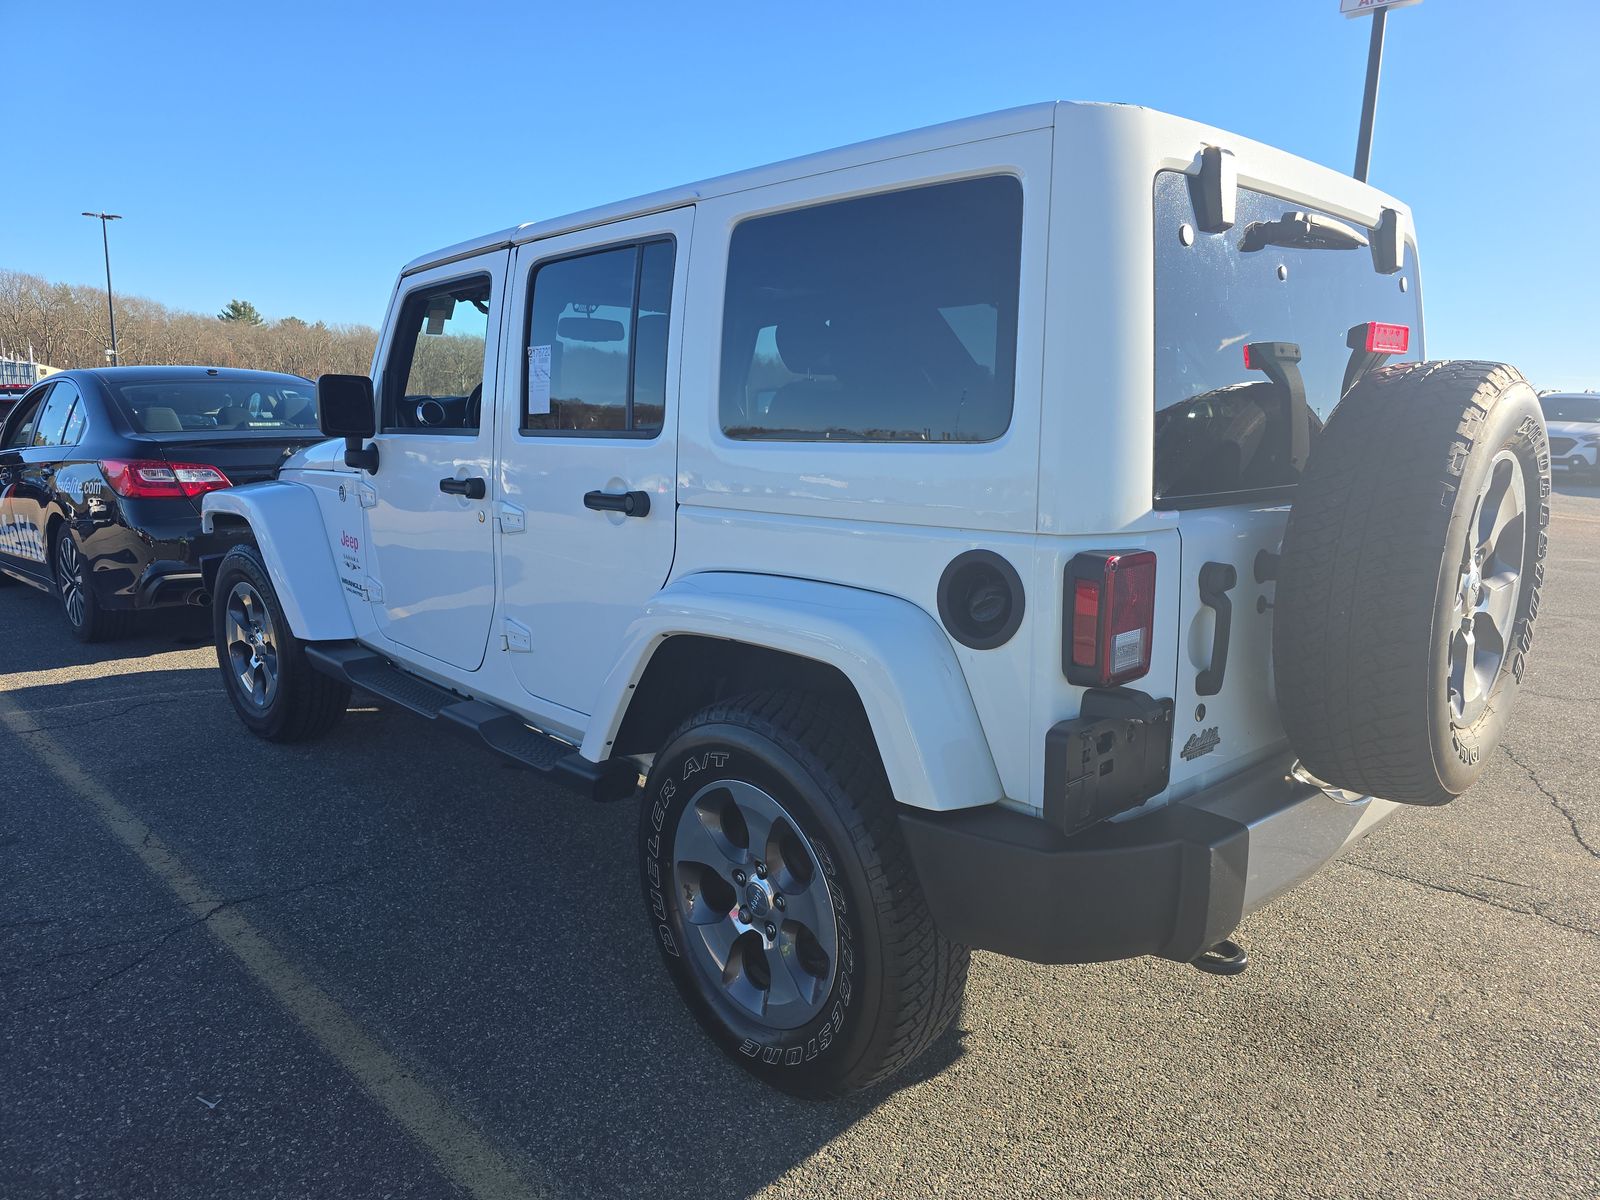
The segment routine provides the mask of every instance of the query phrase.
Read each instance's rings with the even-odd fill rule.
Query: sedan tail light
[[[1156,555],[1149,551],[1093,552],[1076,555],[1066,567],[1066,623],[1063,651],[1063,669],[1070,682],[1084,686],[1105,687],[1124,683],[1145,675],[1151,666],[1156,570]]]
[[[197,497],[207,492],[231,487],[231,483],[222,471],[211,465],[153,460],[111,460],[101,460],[100,466],[109,487],[119,496],[130,498],[154,498]]]

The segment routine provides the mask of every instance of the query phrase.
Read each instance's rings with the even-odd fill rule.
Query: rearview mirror
[[[376,429],[374,388],[369,376],[325,374],[319,377],[316,388],[321,431],[329,436],[362,439],[374,436]]]
[[[626,330],[621,322],[602,318],[582,317],[565,317],[557,322],[557,335],[564,340],[587,343],[618,342],[626,338]]]
[[[372,381],[368,376],[325,374],[319,377],[316,388],[320,427],[325,436],[345,438],[345,464],[376,474],[378,467],[377,449],[363,444],[376,433],[375,395]]]

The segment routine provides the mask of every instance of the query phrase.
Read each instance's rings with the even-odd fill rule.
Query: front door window
[[[383,429],[387,433],[424,432],[475,433],[481,425],[486,343],[492,284],[486,276],[478,276],[410,293],[403,306],[384,379]]]

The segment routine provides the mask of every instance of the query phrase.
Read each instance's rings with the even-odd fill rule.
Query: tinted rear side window
[[[602,250],[542,263],[535,268],[528,328],[522,430],[527,433],[568,433],[655,436],[663,426],[667,385],[668,336],[675,250],[672,241],[662,240]]]
[[[732,232],[724,318],[720,404],[722,431],[737,439],[920,442],[987,442],[1008,428],[1013,405],[1022,214],[1021,181],[1009,176],[967,180],[825,204],[746,220]]]
[[[1291,415],[1284,391],[1263,372],[1245,367],[1244,346],[1261,341],[1298,344],[1311,445],[1342,396],[1344,373],[1353,353],[1346,342],[1352,326],[1374,320],[1409,328],[1410,349],[1389,362],[1421,357],[1420,305],[1414,258],[1409,244],[1398,274],[1378,274],[1370,251],[1362,245],[1286,246],[1269,243],[1246,250],[1299,205],[1243,188],[1238,191],[1235,225],[1229,230],[1210,234],[1197,231],[1186,175],[1162,171],[1155,182],[1155,499],[1158,504],[1221,502],[1292,485],[1299,475],[1290,458]],[[1368,240],[1372,231],[1339,223]]]

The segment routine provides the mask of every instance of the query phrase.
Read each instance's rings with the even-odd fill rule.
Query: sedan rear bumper
[[[1289,762],[1273,760],[1148,815],[1099,825],[1069,838],[1040,818],[993,806],[945,813],[902,810],[900,823],[935,921],[945,936],[958,943],[1047,964],[1107,961],[1145,955],[1189,962],[1229,935],[1244,916],[1313,874],[1349,844],[1388,817],[1399,806],[1375,798],[1344,804],[1288,774]]]

